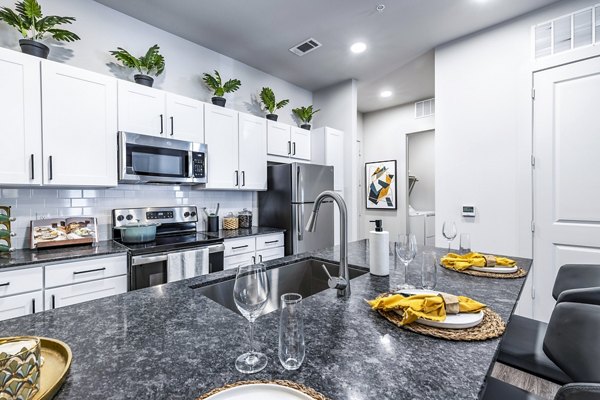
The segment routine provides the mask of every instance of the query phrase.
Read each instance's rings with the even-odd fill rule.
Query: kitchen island
[[[56,399],[194,399],[211,389],[241,380],[268,379],[285,379],[302,383],[319,391],[333,400],[392,399],[477,399],[484,387],[486,375],[492,366],[500,339],[477,342],[452,342],[419,335],[396,327],[370,309],[364,300],[372,298],[398,284],[402,275],[395,271],[391,260],[391,277],[376,277],[368,274],[352,279],[352,297],[347,300],[337,299],[335,290],[326,290],[304,300],[306,355],[304,363],[298,371],[287,371],[280,365],[277,354],[279,312],[275,311],[257,319],[255,334],[257,345],[270,359],[266,369],[255,375],[243,375],[235,370],[234,359],[248,349],[248,322],[239,315],[203,296],[194,287],[231,279],[235,272],[231,270],[136,291],[16,319],[0,322],[0,336],[33,335],[57,338],[69,344],[73,352],[73,362],[70,373]],[[438,290],[467,296],[486,303],[506,321],[510,318],[526,279],[491,279],[464,275],[438,267]],[[327,261],[337,260],[334,248],[266,262],[268,269],[312,257]],[[349,244],[349,262],[351,266],[368,268],[368,241],[360,241]],[[421,261],[418,257],[411,266],[410,281],[416,283]],[[521,268],[529,270],[532,260],[515,258]],[[445,252],[437,249],[439,256]]]

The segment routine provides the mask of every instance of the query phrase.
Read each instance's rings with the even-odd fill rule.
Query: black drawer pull
[[[35,309],[35,298],[33,298],[32,301],[32,314],[35,314],[36,310]]]
[[[249,245],[242,245],[244,246],[240,246],[232,247],[232,250],[240,249],[245,248],[249,247],[247,246]]]
[[[52,295],[51,298],[51,308],[54,309],[55,309],[55,295]]]
[[[6,282],[1,284],[0,283],[0,287],[2,287],[9,286],[10,284],[10,282]]]
[[[266,241],[265,244],[270,244],[277,243],[280,241],[278,240],[273,240],[271,241]]]
[[[73,274],[75,275],[89,273],[102,271],[107,269],[105,267],[101,267],[103,268],[99,268],[85,271],[74,271]]]

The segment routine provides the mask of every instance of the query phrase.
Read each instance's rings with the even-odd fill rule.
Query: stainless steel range
[[[193,206],[178,206],[174,207],[161,207],[118,209],[112,210],[113,226],[113,239],[129,249],[129,291],[162,284],[191,277],[223,270],[224,250],[223,240],[216,234],[197,232],[198,216],[197,208]],[[144,243],[124,243],[121,239],[121,230],[116,228],[129,225],[134,223],[138,224],[157,223],[161,224],[156,228],[156,240]]]

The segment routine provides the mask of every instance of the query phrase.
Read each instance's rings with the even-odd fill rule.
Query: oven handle
[[[162,254],[150,256],[137,256],[132,258],[132,266],[141,265],[157,262],[166,261],[168,260],[168,256],[166,253],[162,253]]]
[[[217,244],[219,245],[214,245],[208,246],[209,254],[211,254],[220,252],[224,252],[225,248],[224,244]]]

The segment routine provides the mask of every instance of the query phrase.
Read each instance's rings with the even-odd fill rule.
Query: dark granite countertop
[[[92,245],[72,246],[42,249],[20,249],[10,253],[0,255],[0,270],[16,269],[42,263],[65,261],[84,257],[101,256],[127,252],[127,248],[111,240],[104,240]]]
[[[259,227],[255,226],[247,229],[225,230],[220,230],[217,232],[203,232],[212,235],[218,235],[219,238],[226,239],[231,239],[252,236],[264,235],[268,234],[281,233],[285,232],[285,229],[274,228],[266,227]]]
[[[400,283],[401,273],[392,269],[391,277],[377,277],[366,274],[351,281],[353,295],[347,300],[338,299],[334,290],[328,290],[304,299],[306,354],[305,362],[298,371],[287,371],[280,365],[277,354],[279,312],[275,311],[259,318],[256,323],[256,342],[270,359],[266,369],[255,375],[247,376],[237,372],[234,366],[235,358],[248,349],[247,324],[245,319],[203,296],[192,288],[233,277],[233,270],[141,290],[15,319],[0,322],[0,336],[17,335],[36,335],[58,338],[69,344],[73,352],[73,363],[69,376],[55,399],[194,399],[209,390],[235,381],[253,379],[286,379],[304,383],[334,400],[401,399],[453,400],[478,398],[498,347],[500,339],[477,342],[453,342],[423,336],[395,327],[369,308],[364,301]],[[525,280],[480,278],[457,273],[438,267],[438,290],[469,296],[486,303],[506,321],[510,318]],[[351,266],[368,267],[368,246],[365,240],[349,245],[349,259]],[[288,264],[311,256],[323,260],[337,260],[334,248],[287,258],[266,263],[269,269],[282,262]],[[420,262],[418,258],[411,264],[410,281],[417,279]],[[532,260],[517,259],[519,265],[528,270]]]

